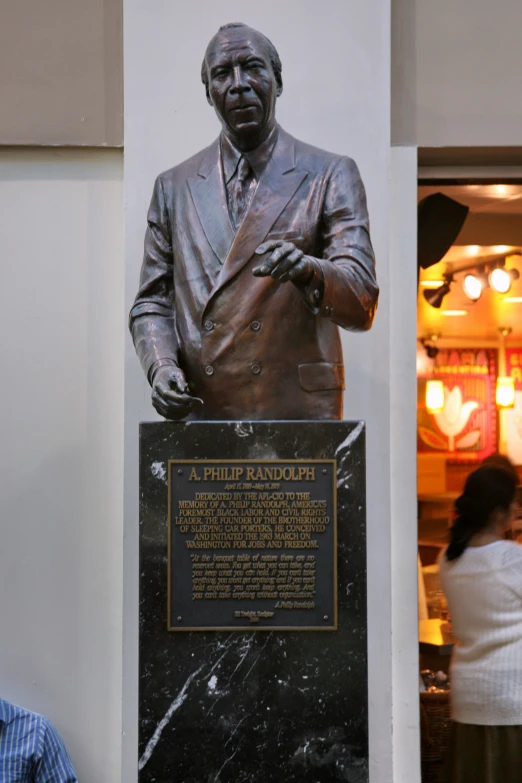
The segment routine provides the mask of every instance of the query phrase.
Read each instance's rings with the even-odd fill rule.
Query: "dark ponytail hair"
[[[472,537],[487,527],[493,513],[497,510],[508,511],[515,498],[517,482],[514,476],[503,468],[484,466],[472,472],[467,478],[463,494],[455,501],[456,518],[450,532],[450,543],[446,552],[446,557],[449,562],[461,556],[467,547]]]

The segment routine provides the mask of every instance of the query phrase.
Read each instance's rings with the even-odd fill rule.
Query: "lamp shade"
[[[515,390],[514,379],[510,377],[506,377],[498,376],[496,384],[496,402],[498,407],[505,408],[509,408],[514,407],[515,399]]]
[[[434,414],[441,412],[444,407],[444,386],[442,380],[428,380],[426,386],[426,393],[425,400],[426,408],[429,413]]]

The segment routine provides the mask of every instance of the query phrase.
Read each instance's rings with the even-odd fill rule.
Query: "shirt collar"
[[[278,127],[276,124],[270,134],[265,141],[255,149],[247,153],[243,153],[236,148],[224,133],[221,134],[221,148],[223,171],[226,184],[230,182],[236,171],[240,159],[242,155],[247,159],[258,181],[272,155],[278,136]]]

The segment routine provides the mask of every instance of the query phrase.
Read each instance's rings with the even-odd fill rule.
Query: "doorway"
[[[442,781],[449,739],[451,682],[449,665],[455,639],[446,601],[439,585],[437,560],[446,545],[455,500],[461,493],[467,476],[489,455],[500,452],[512,460],[522,481],[522,180],[515,172],[478,170],[476,166],[465,170],[420,172],[418,187],[419,217],[428,203],[435,211],[430,217],[430,231],[436,224],[437,209],[442,233],[449,227],[445,221],[453,219],[460,205],[462,221],[460,228],[455,224],[456,236],[441,258],[428,252],[419,271],[417,309],[417,457],[419,600],[419,678],[421,713],[421,761],[423,782]],[[430,240],[419,221],[419,246]],[[517,520],[510,536],[522,536],[522,525]]]

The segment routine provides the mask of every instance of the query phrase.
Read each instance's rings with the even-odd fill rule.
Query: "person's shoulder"
[[[499,560],[496,566],[496,572],[500,580],[508,587],[515,592],[518,597],[522,597],[522,546],[516,542],[510,541],[502,541],[499,545]]]
[[[218,140],[215,140],[212,144],[196,153],[189,158],[162,172],[158,176],[156,180],[167,186],[198,175],[202,169],[204,169],[208,163],[208,168],[217,161],[218,145]]]
[[[499,542],[499,553],[502,567],[507,568],[513,566],[522,566],[522,545],[513,541],[506,540]]]
[[[36,712],[27,709],[7,701],[0,699],[0,720],[6,724],[10,724],[16,722],[22,722],[32,729],[35,730],[43,726],[44,721],[46,720],[44,716]]]

